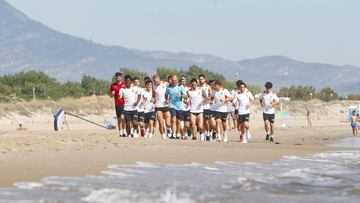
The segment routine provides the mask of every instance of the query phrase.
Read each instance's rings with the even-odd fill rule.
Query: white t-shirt
[[[124,98],[125,103],[124,108],[125,111],[134,111],[136,110],[136,106],[133,105],[137,102],[137,97],[138,99],[136,92],[137,88],[135,87],[129,87],[131,88],[121,89],[120,89],[119,93],[119,97],[123,96]]]
[[[222,89],[222,90],[214,92],[213,105],[213,111],[221,112],[226,113],[228,112],[227,105],[227,103],[224,103],[225,98],[232,98],[232,96],[228,90],[226,89]]]
[[[159,108],[166,107],[167,107],[170,105],[165,103],[165,92],[166,94],[167,84],[164,82],[163,82],[159,85],[154,85],[154,90],[156,97],[156,99],[155,106]]]
[[[250,100],[254,101],[254,98],[251,92],[249,91],[247,91],[243,93],[238,92],[235,96],[235,102],[238,104],[237,107],[239,114],[240,115],[250,114]]]
[[[203,111],[203,106],[202,102],[203,98],[202,89],[200,88],[198,88],[194,90],[189,90],[188,93],[189,99],[191,104],[190,107],[190,112],[193,113],[202,113]]]
[[[142,100],[143,97],[142,97],[144,90],[144,88],[140,87],[134,87],[136,88],[136,92],[137,96],[140,96],[141,98],[139,102],[137,107],[136,108],[138,112],[144,112],[144,104]]]
[[[211,109],[210,100],[208,99],[210,88],[210,86],[206,84],[205,83],[203,87],[201,87],[202,94],[205,96],[203,97],[205,97],[203,101],[203,109],[208,110],[206,109]]]
[[[273,101],[279,102],[279,100],[278,96],[274,93],[273,92],[267,93],[263,92],[261,95],[261,99],[264,106],[263,107],[263,113],[270,114],[275,114],[275,109],[271,104],[271,102],[275,102]]]
[[[144,109],[144,113],[155,112],[155,104],[151,102],[152,96],[153,98],[153,93],[152,91],[148,91],[144,90],[143,93]]]
[[[186,104],[185,100],[186,101],[185,99],[182,99],[183,103],[183,111],[189,111],[190,109],[190,105]],[[190,87],[186,86],[184,87],[186,91],[186,93],[192,88]]]
[[[239,91],[238,89],[233,89],[231,92],[232,96],[234,99],[233,104],[234,102],[235,106],[235,107],[233,108],[238,109],[238,104],[235,100],[235,98]]]

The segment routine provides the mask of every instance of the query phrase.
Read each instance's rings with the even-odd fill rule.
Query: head
[[[204,85],[206,83],[206,79],[205,75],[201,74],[198,76],[198,78],[200,85]]]
[[[115,76],[115,80],[118,84],[119,83],[122,81],[122,74],[120,72],[116,72],[114,78]]]
[[[140,85],[140,78],[138,77],[134,77],[133,80],[134,86],[135,86],[139,87]]]
[[[153,78],[153,83],[157,85],[159,85],[161,82],[161,80],[159,75],[154,75]]]
[[[214,89],[215,81],[216,80],[211,80],[210,79],[209,84],[212,89]]]
[[[222,86],[222,85],[221,81],[217,80],[214,82],[214,89],[218,91],[221,90]]]
[[[244,93],[246,91],[247,85],[242,81],[238,84],[237,85],[238,90],[239,89],[241,93]]]
[[[172,74],[170,77],[169,75],[167,79],[169,84],[172,84]]]
[[[178,78],[174,73],[171,77],[171,84],[175,86],[178,84]]]
[[[132,83],[132,79],[130,75],[127,75],[123,78],[125,79],[125,83],[127,88],[130,88]]]
[[[236,89],[240,90],[240,85],[245,82],[241,81],[243,80],[240,80],[236,81]]]
[[[356,116],[356,111],[353,111],[352,114],[354,116]]]
[[[152,89],[153,84],[151,80],[147,80],[145,83],[145,87],[147,91],[153,90]]]
[[[145,85],[146,81],[151,80],[152,79],[148,76],[146,76],[146,78],[145,76],[143,80]]]
[[[185,86],[187,84],[187,80],[186,76],[182,75],[180,78],[180,82],[182,86]]]
[[[192,89],[196,89],[198,86],[198,82],[196,78],[192,78],[194,79],[190,79],[192,80],[190,81]]]
[[[265,85],[265,92],[267,92],[268,93],[272,91],[273,85],[271,82],[266,82]]]

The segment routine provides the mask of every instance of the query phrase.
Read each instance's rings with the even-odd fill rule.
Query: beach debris
[[[74,117],[92,124],[102,128],[104,128],[108,130],[116,129],[117,128],[110,123],[111,122],[107,122],[106,121],[105,126],[95,122],[87,119],[83,117],[70,113],[65,111],[65,109],[60,109],[54,116],[54,130],[56,131],[63,130],[65,124],[68,130],[69,130],[66,120],[66,117],[64,116],[68,115]]]

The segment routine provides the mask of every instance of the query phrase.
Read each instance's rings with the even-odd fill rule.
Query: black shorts
[[[191,115],[193,115],[197,117],[198,116],[203,113],[192,113],[191,111]]]
[[[238,115],[238,120],[240,124],[244,123],[245,122],[249,122],[250,118],[250,114],[244,114],[242,115]]]
[[[214,111],[214,116],[216,120],[220,119],[224,122],[226,122],[226,121],[228,117],[228,113],[226,112],[220,112]]]
[[[238,115],[239,112],[237,108],[235,111],[235,115]]]
[[[181,120],[185,122],[190,122],[191,118],[190,120],[190,113],[191,115],[190,111],[183,111],[183,115]]]
[[[267,119],[270,123],[274,123],[275,118],[275,114],[269,114],[263,113],[263,118],[265,122]]]
[[[155,110],[156,112],[160,111],[164,113],[169,111],[169,107],[156,107]]]
[[[155,121],[156,119],[155,112],[150,112],[143,114],[145,115],[144,120],[145,123],[148,123],[150,120]]]
[[[215,119],[215,111],[210,110],[210,119],[213,118]]]
[[[121,117],[121,115],[124,115],[124,106],[115,106],[115,109],[117,118]]]
[[[136,109],[135,111],[124,111],[125,122],[135,121],[135,116],[137,113]]]
[[[143,112],[136,112],[135,116],[134,114],[134,119],[140,122],[144,122],[145,117],[145,113]]]
[[[211,116],[212,112],[208,109],[204,109],[203,116],[205,121],[206,120],[210,120],[210,119],[212,115]]]

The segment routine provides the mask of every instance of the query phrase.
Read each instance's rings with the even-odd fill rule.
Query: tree
[[[120,72],[122,73],[123,77],[126,75],[130,75],[132,78],[137,77],[140,79],[142,85],[145,85],[142,83],[144,83],[143,79],[147,76],[148,76],[146,72],[141,72],[137,70],[124,67],[125,68],[120,68]]]
[[[80,83],[74,82],[66,82],[62,87],[63,96],[66,97],[80,98],[81,97],[86,95],[86,92],[84,88],[82,87]]]
[[[332,100],[337,100],[338,98],[338,94],[334,91],[336,90],[334,90],[329,87],[325,87],[327,88],[323,88],[318,94],[319,95],[317,95],[320,100],[328,102]]]
[[[290,88],[288,87],[284,87],[280,88],[278,95],[282,97],[289,97],[293,100],[300,100],[307,101],[311,99],[312,99],[315,94],[315,88],[314,88],[310,86],[291,86]]]
[[[360,100],[360,94],[349,94],[347,98],[349,100]]]
[[[97,95],[104,95],[108,93],[108,91],[110,84],[108,81],[104,80],[99,80],[94,77],[90,76],[84,75],[81,82],[81,86],[85,91],[86,95],[90,95],[89,96],[94,94]]]

